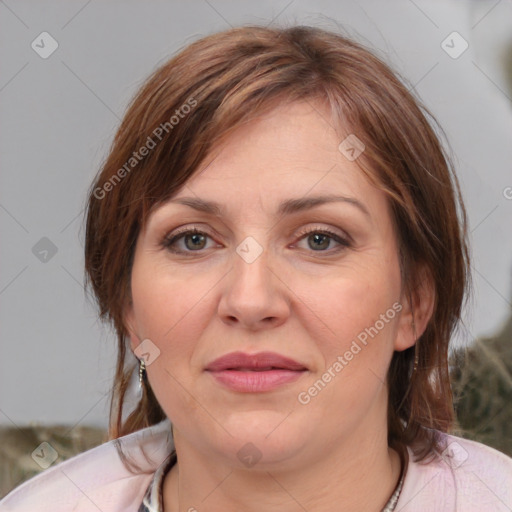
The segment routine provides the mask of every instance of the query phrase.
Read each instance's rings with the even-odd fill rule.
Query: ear
[[[133,308],[133,303],[130,301],[128,305],[125,308],[123,318],[124,324],[130,338],[130,344],[132,352],[134,351],[137,346],[141,343],[140,337],[136,334],[135,325],[135,320]]]
[[[402,309],[398,327],[397,335],[394,347],[396,351],[402,351],[412,347],[424,332],[433,313],[435,301],[435,290],[433,280],[430,274],[425,267],[421,267],[416,274],[416,281],[412,283],[410,287],[404,286],[401,299]]]

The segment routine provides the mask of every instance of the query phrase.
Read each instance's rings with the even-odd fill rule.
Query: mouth
[[[275,370],[286,370],[287,368],[269,366],[269,367],[260,368],[256,368],[246,367],[247,368],[242,367],[226,368],[225,371],[240,371],[261,372]]]
[[[260,371],[283,370],[298,371],[307,370],[306,366],[288,357],[272,352],[262,352],[254,354],[248,354],[241,352],[232,352],[214,360],[206,368],[207,371],[222,371],[226,370],[247,371]]]
[[[251,355],[240,352],[234,352],[217,359],[208,365],[205,370],[211,374],[218,383],[234,391],[249,393],[254,393],[270,391],[284,385],[295,381],[308,372],[308,368],[300,363],[282,355],[270,352],[264,352]]]

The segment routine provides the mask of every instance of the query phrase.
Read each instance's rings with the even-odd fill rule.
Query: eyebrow
[[[291,214],[311,209],[321,205],[336,202],[342,202],[350,204],[357,208],[367,216],[371,218],[369,211],[361,202],[356,199],[351,197],[330,195],[322,195],[293,199],[289,199],[282,202],[279,207],[277,213],[278,215]],[[172,199],[168,202],[181,204],[190,207],[199,211],[219,216],[222,215],[222,208],[220,204],[213,201],[207,201],[202,199],[190,197],[184,197],[180,198]]]

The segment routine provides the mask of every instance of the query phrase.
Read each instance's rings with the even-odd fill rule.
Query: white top
[[[0,512],[109,512],[137,512],[153,476],[174,448],[168,419],[156,425],[104,444],[50,468],[18,487],[0,501]],[[398,503],[395,510],[401,512],[512,512],[512,459],[501,453],[482,444],[443,434],[447,447],[442,456],[425,464],[413,462],[413,454],[409,450],[409,464]],[[149,473],[143,474],[131,474],[121,460],[115,446],[116,442],[121,444],[123,451]],[[145,460],[143,450],[150,460]]]

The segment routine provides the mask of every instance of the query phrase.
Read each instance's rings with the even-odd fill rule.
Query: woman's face
[[[402,296],[398,253],[389,206],[384,193],[371,185],[353,160],[356,153],[347,148],[327,121],[331,115],[318,104],[298,103],[279,107],[233,134],[170,201],[155,210],[137,241],[131,283],[133,301],[126,315],[134,351],[144,339],[144,353],[149,353],[148,378],[157,399],[172,422],[176,442],[207,456],[222,457],[231,465],[294,465],[331,454],[341,445],[356,452],[375,443],[386,442],[387,370],[394,350],[403,350],[413,344],[407,304]],[[233,352],[248,356],[211,365],[216,360]]]

